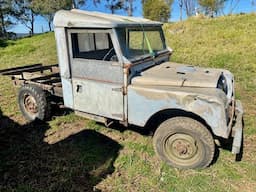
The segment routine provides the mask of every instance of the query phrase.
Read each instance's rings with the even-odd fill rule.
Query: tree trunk
[[[183,14],[182,11],[182,7],[180,7],[180,21],[182,21],[183,20],[182,15]]]
[[[35,35],[34,34],[34,24],[35,16],[32,10],[31,11],[31,36]]]
[[[128,10],[128,16],[133,16],[133,0],[131,0],[129,1]]]
[[[50,33],[52,30],[51,25],[51,21],[48,21],[48,25]]]
[[[182,21],[182,13],[183,15],[182,11],[183,5],[181,1],[180,1],[179,5],[180,9],[180,21]]]
[[[2,26],[1,25],[3,37],[7,36],[6,35],[6,31],[4,17],[3,13],[1,10],[0,14]]]
[[[75,0],[72,0],[72,7],[70,8],[74,9],[78,8],[76,6]]]

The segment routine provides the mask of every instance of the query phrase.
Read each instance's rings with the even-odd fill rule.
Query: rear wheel
[[[29,121],[33,121],[37,119],[42,120],[46,120],[50,115],[50,105],[47,101],[46,93],[39,87],[34,85],[25,85],[20,88],[18,96],[18,100],[20,109],[24,117]]]
[[[215,144],[212,135],[209,131],[204,125],[197,121],[191,118],[185,117],[175,117],[165,121],[159,126],[154,135],[153,141],[155,149],[160,158],[166,162],[171,166],[183,169],[192,168],[203,168],[208,166],[211,162],[214,156],[215,148]]]

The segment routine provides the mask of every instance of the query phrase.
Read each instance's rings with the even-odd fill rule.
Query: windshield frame
[[[165,38],[164,33],[161,26],[145,26],[139,25],[137,26],[116,28],[117,35],[122,52],[123,56],[130,61],[135,61],[143,59],[148,57],[152,57],[153,58],[164,52],[166,52],[167,48]],[[142,55],[135,56],[130,53],[129,44],[129,32],[131,32],[132,31],[136,31],[141,32],[154,31],[159,32],[160,37],[163,48],[162,50],[153,51],[153,54],[148,51],[150,50],[145,49],[145,53],[141,54]],[[145,33],[144,36],[146,36]]]

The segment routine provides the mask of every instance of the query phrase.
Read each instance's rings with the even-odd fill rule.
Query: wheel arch
[[[182,109],[178,109],[174,108],[176,109],[164,109],[153,114],[147,121],[145,127],[149,128],[150,130],[154,132],[161,123],[166,120],[170,118],[177,117],[188,117],[193,119],[196,120],[204,125],[211,133],[214,136],[213,130],[212,129],[208,123],[203,118],[196,114],[192,112],[186,111]]]

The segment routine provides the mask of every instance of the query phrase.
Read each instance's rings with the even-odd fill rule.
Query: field
[[[217,159],[209,168],[202,170],[181,170],[169,167],[158,159],[152,147],[152,137],[135,126],[128,129],[117,125],[110,129],[105,127],[90,120],[75,116],[73,112],[61,108],[54,111],[52,121],[27,124],[21,115],[17,105],[17,89],[12,85],[11,80],[7,77],[0,76],[0,114],[1,118],[0,123],[0,191],[34,191],[107,191],[125,192],[129,191],[162,192],[172,191],[183,192],[195,192],[210,191],[221,192],[225,191],[236,192],[251,192],[256,191],[256,96],[256,56],[255,52],[256,48],[256,25],[255,14],[222,17],[214,19],[193,18],[188,21],[163,25],[168,45],[174,50],[171,60],[176,62],[187,63],[195,65],[229,69],[236,76],[236,97],[241,99],[245,110],[244,149],[242,162],[235,162],[235,158],[228,150],[220,149]],[[15,41],[0,42],[0,69],[37,63],[50,64],[57,63],[54,35],[53,32]]]

